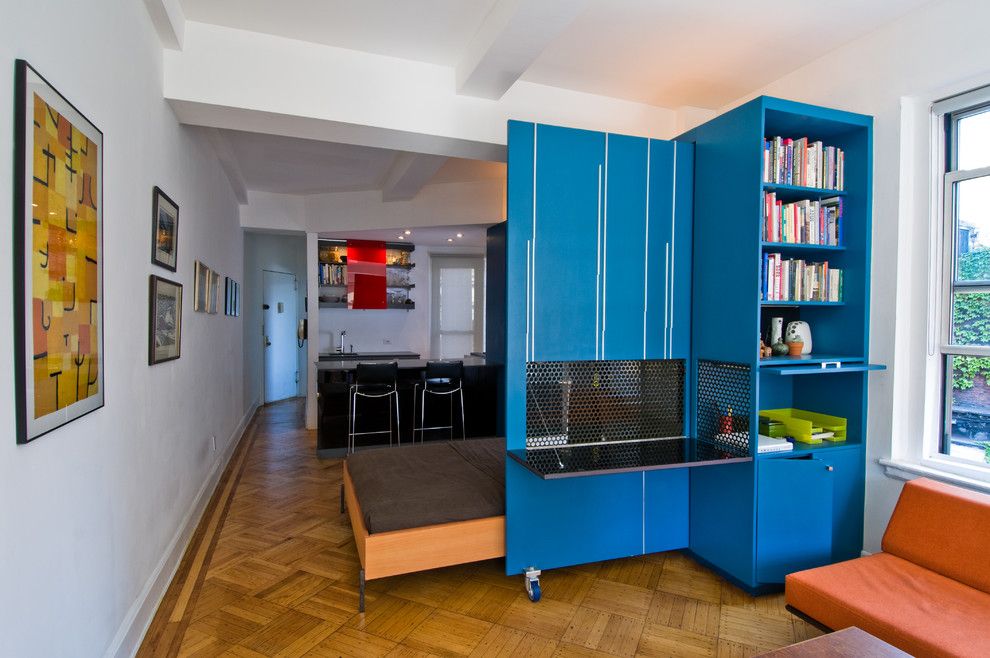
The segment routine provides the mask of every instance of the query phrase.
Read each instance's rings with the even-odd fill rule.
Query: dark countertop
[[[414,359],[421,359],[421,354],[408,351],[383,351],[381,352],[348,352],[340,353],[336,352],[324,353],[319,354],[319,361],[366,360],[391,360]]]
[[[392,361],[396,361],[400,370],[424,369],[428,360],[407,358],[398,359],[394,357],[390,358],[375,358],[363,357],[359,359],[342,359],[326,360],[322,359],[316,363],[317,371],[355,371],[358,361],[365,363],[386,363]],[[468,356],[461,359],[465,367],[478,367],[488,365],[484,358]]]
[[[544,448],[509,450],[508,455],[539,478],[549,479],[683,467],[689,467],[745,461],[751,461],[752,457],[740,453],[728,447],[694,440],[684,436],[633,441],[575,444]]]

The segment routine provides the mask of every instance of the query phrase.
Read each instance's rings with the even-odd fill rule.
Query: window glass
[[[990,375],[990,358],[947,355],[946,359],[947,385],[950,392],[946,400],[946,426],[942,450],[943,454],[973,462],[990,464],[990,387],[986,378]]]
[[[968,170],[990,166],[990,108],[986,108],[981,112],[960,118],[957,122],[957,169]]]
[[[954,184],[955,208],[955,234],[956,278],[960,281],[990,281],[990,175],[958,181]]]

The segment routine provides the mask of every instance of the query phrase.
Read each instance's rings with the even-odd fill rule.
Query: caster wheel
[[[539,580],[527,580],[526,587],[527,594],[530,600],[535,603],[539,601],[541,597],[541,592]]]

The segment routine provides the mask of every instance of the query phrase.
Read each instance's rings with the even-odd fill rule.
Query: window
[[[433,255],[431,259],[432,267],[432,331],[431,350],[433,358],[450,359],[459,359],[484,348],[484,257]]]
[[[942,231],[941,306],[939,314],[939,339],[943,389],[939,454],[949,458],[975,464],[990,464],[990,89],[985,88],[936,103],[935,114],[944,121],[946,153],[944,158]]]

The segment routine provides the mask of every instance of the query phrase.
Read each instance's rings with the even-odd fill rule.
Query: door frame
[[[261,268],[261,299],[260,356],[261,364],[260,393],[261,405],[268,404],[267,393],[267,360],[265,340],[267,335],[266,330],[266,312],[264,308],[266,291],[265,278],[266,273],[292,276],[295,283],[295,290],[298,294],[299,277],[295,273],[265,268]],[[296,315],[299,316],[299,302],[296,298]],[[293,397],[299,397],[299,385],[297,380],[296,393]],[[296,354],[296,364],[298,369],[298,354]],[[299,376],[302,377],[303,373],[299,372]]]
[[[474,341],[471,352],[484,350],[486,304],[485,293],[487,264],[485,255],[481,253],[430,253],[430,321],[429,326],[430,352],[432,357],[439,359],[439,306],[438,302],[440,282],[439,269],[444,266],[461,266],[475,268],[478,275],[475,280],[475,296]]]

